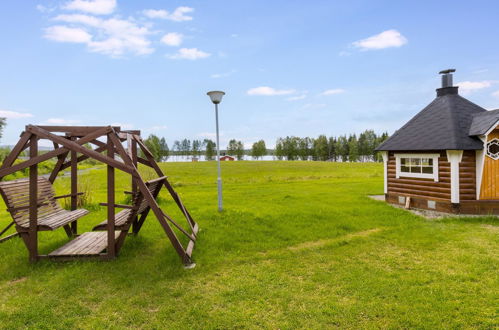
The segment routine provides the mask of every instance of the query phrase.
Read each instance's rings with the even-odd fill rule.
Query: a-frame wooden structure
[[[16,222],[16,229],[28,248],[30,261],[34,262],[42,258],[49,258],[66,260],[77,257],[111,259],[117,256],[130,229],[137,234],[149,211],[153,212],[176,251],[186,266],[193,266],[192,254],[198,230],[198,226],[167,179],[140,137],[140,131],[130,130],[122,130],[118,127],[108,126],[89,127],[77,126],[42,126],[28,125],[17,143],[0,168],[0,180],[6,176],[17,171],[29,168],[29,182],[24,193],[25,205],[16,209],[29,209],[29,218],[23,226]],[[43,187],[38,174],[38,163],[55,157],[59,158],[48,179],[49,185],[55,181],[59,172],[70,167],[71,181],[71,193],[62,197],[71,197],[71,210],[76,210],[78,193],[77,178],[77,163],[92,158],[107,165],[107,204],[107,221],[103,232],[88,232],[77,236],[77,221],[67,222],[65,228],[67,233],[78,237],[52,253],[45,255],[38,254],[38,232],[41,228],[38,215],[40,208],[48,203],[40,203],[41,194],[51,188]],[[184,229],[159,207],[156,198],[164,185],[187,220],[189,230]],[[131,175],[131,183],[132,205],[115,204],[115,169],[120,170]],[[143,180],[137,168],[139,163],[148,166],[157,173],[158,178],[147,182]],[[116,217],[115,208],[130,209],[125,222],[118,226],[115,225]],[[41,138],[53,142],[54,150],[43,153],[38,153],[38,142]],[[184,248],[171,225],[175,227],[188,238],[188,245]],[[19,155],[29,148],[29,159],[14,165]],[[96,148],[90,149],[83,145],[92,143]],[[144,157],[140,157],[137,150],[141,150]],[[7,199],[2,189],[2,198]],[[126,149],[122,144],[126,142]],[[77,245],[76,249],[70,248]],[[106,142],[100,141],[105,138]]]

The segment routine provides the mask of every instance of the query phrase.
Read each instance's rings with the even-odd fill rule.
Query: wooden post
[[[76,210],[77,208],[78,189],[77,182],[77,152],[73,150],[72,150],[70,156],[71,160],[71,210]],[[77,235],[77,220],[71,223],[71,230],[73,234],[73,235]],[[77,139],[74,137],[71,137],[72,142],[73,141]]]
[[[136,169],[138,165],[137,148],[137,144],[135,140],[136,139],[132,139],[130,134],[128,134],[128,141],[130,149],[131,157],[133,165],[134,165]],[[138,216],[136,215],[134,220],[133,218],[132,232],[136,234],[138,229]],[[135,181],[132,176],[131,180],[132,182],[132,189],[133,197],[134,199],[138,190],[137,185]]]
[[[29,233],[28,240],[29,258],[30,262],[36,262],[38,259],[38,251],[37,228],[38,189],[37,185],[38,181],[38,164],[36,163],[30,166],[29,175]],[[30,159],[34,158],[38,156],[38,139],[36,135],[32,135],[30,141]]]
[[[110,260],[116,257],[115,240],[115,190],[115,170],[113,166],[107,164],[107,212],[107,230],[108,238],[107,255]],[[108,148],[107,153],[108,157],[114,158],[114,148],[113,143],[110,137],[110,132],[107,137],[107,144]]]

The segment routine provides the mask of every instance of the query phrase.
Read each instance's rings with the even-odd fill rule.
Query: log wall
[[[389,152],[388,167],[388,195],[412,196],[412,197],[429,199],[439,201],[450,201],[451,196],[450,185],[450,164],[447,160],[446,151],[426,152],[419,152],[415,151],[409,153],[440,153],[439,161],[439,180],[437,183],[432,179],[414,178],[404,177],[396,178],[396,163],[395,152]]]

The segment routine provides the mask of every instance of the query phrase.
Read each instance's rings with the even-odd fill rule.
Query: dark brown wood
[[[41,258],[54,258],[64,260],[75,257],[82,258],[93,257],[108,259],[116,257],[127,235],[129,229],[133,227],[133,234],[138,232],[150,210],[152,210],[173,246],[185,264],[190,264],[198,227],[155,161],[150,152],[140,139],[139,131],[119,131],[119,128],[108,127],[69,127],[39,126],[28,125],[20,140],[0,169],[0,178],[19,170],[30,168],[30,179],[24,179],[0,182],[0,192],[13,217],[17,233],[23,239],[30,253],[30,260],[35,261]],[[108,176],[107,180],[108,192],[107,201],[108,215],[104,234],[94,235],[90,233],[85,233],[49,255],[39,255],[37,249],[37,232],[63,227],[69,235],[76,233],[76,227],[69,225],[89,211],[76,209],[78,192],[77,185],[77,162],[92,158],[107,165]],[[161,209],[156,201],[162,186],[165,186],[188,221],[192,234],[184,229]],[[133,201],[131,206],[115,203],[115,168],[132,175],[131,189]],[[52,184],[60,171],[71,167],[71,193],[61,196],[54,196]],[[41,162],[57,156],[57,163],[48,179],[38,177],[37,165]],[[137,164],[142,161],[154,169],[159,177],[148,182],[144,182],[137,169]],[[54,145],[54,150],[38,155],[37,139],[49,139]],[[30,159],[17,165],[12,165],[19,154],[28,144],[30,148]],[[186,249],[182,246],[170,224],[190,239]],[[56,202],[57,198],[71,198],[71,211],[61,209]],[[83,145],[90,142],[98,146],[95,150],[86,149]],[[137,157],[137,152],[139,147],[143,150],[147,159]],[[107,135],[107,144],[96,139]],[[128,150],[124,150],[122,143],[128,141]],[[126,208],[115,215],[117,207]],[[66,133],[66,136],[57,135],[53,132]],[[117,153],[122,161],[115,159]],[[107,150],[107,156],[100,153]],[[7,228],[0,235],[6,232]]]
[[[28,239],[29,243],[28,249],[29,251],[29,258],[30,262],[36,262],[38,259],[38,232],[37,230],[38,222],[38,163],[34,163],[36,164],[31,165],[29,171],[29,233]],[[32,136],[30,140],[30,159],[35,159],[38,155],[38,139],[36,136]]]
[[[58,175],[61,170],[62,172],[63,168],[62,167],[64,163],[67,156],[68,156],[69,152],[66,152],[58,156],[58,160],[49,178],[49,180],[52,184],[54,182]]]
[[[112,158],[103,155],[93,150],[88,149],[82,146],[84,144],[88,142],[88,141],[81,143],[84,138],[79,139],[77,142],[70,141],[44,130],[39,127],[34,126],[30,126],[29,130],[33,133],[41,137],[46,138],[61,144],[65,148],[59,148],[62,149],[67,148],[78,152],[93,158],[106,164],[119,169],[127,173],[131,174],[133,169],[129,166]],[[89,137],[90,134],[85,136],[85,137]],[[112,129],[109,127],[110,131]]]
[[[0,170],[3,169],[11,167],[14,162],[19,155],[25,148],[29,141],[31,137],[31,133],[25,131],[21,134],[20,139],[16,145],[14,147],[6,158],[5,158]]]
[[[132,209],[133,207],[134,206],[122,204],[114,204],[114,207],[117,208]],[[106,207],[110,204],[106,203],[99,203],[99,205],[103,206],[107,206]]]
[[[37,157],[28,160],[22,163],[11,166],[6,168],[0,169],[0,179],[7,175],[29,167],[35,164],[40,163],[44,161],[57,156],[70,150],[63,148],[59,148],[55,150],[45,153]],[[76,143],[80,148],[84,144],[93,139],[104,134],[107,134],[107,130],[103,130],[101,131],[97,131],[86,136],[78,140]],[[64,137],[56,136],[58,141],[60,138],[64,140]],[[44,138],[48,138],[45,136],[42,136]],[[82,148],[87,150],[86,148],[82,147]],[[56,135],[50,134],[54,136]],[[51,138],[47,139],[51,140]]]
[[[115,201],[115,178],[114,167],[108,164],[107,169],[107,219],[107,254],[110,259],[116,258],[115,241],[115,207],[114,209]],[[114,159],[114,153],[113,138],[112,140],[113,133],[109,133],[107,142],[108,146],[107,157]]]
[[[59,199],[71,197],[75,196],[79,196],[85,194],[82,192],[77,192],[76,194],[70,193],[72,194],[68,194],[56,196],[55,195],[54,199]]]
[[[78,164],[77,157],[77,152],[72,149],[70,153],[71,169],[71,174],[70,172],[71,180],[71,197],[70,206],[72,211],[77,210],[78,198],[78,177],[77,170],[78,172],[77,162]],[[71,223],[71,230],[75,236],[77,233],[77,220]],[[76,138],[72,137],[71,136],[71,141],[75,142]]]
[[[129,156],[131,158],[133,166],[138,169],[138,164],[137,145],[136,140],[132,138],[131,134],[127,134],[127,140]],[[137,230],[139,220],[138,215],[135,215],[132,226],[132,232],[134,233],[138,232]],[[138,190],[137,185],[133,179],[132,177],[131,180],[131,185],[132,193],[134,196],[136,195]]]
[[[52,132],[66,133],[70,136],[75,136],[77,137],[95,132],[97,130],[111,128],[115,130],[115,131],[119,131],[121,129],[117,126],[62,126],[36,126],[44,130]],[[27,125],[26,130],[29,127],[34,127],[31,125]]]
[[[2,243],[10,239],[15,237],[20,236],[20,233],[16,232],[16,233],[11,234],[4,237],[0,239],[0,243]]]

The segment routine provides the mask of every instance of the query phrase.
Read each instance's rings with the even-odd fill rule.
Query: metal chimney
[[[454,69],[446,69],[448,70],[443,70],[438,73],[442,75],[442,88],[453,87],[453,72],[457,71]]]

